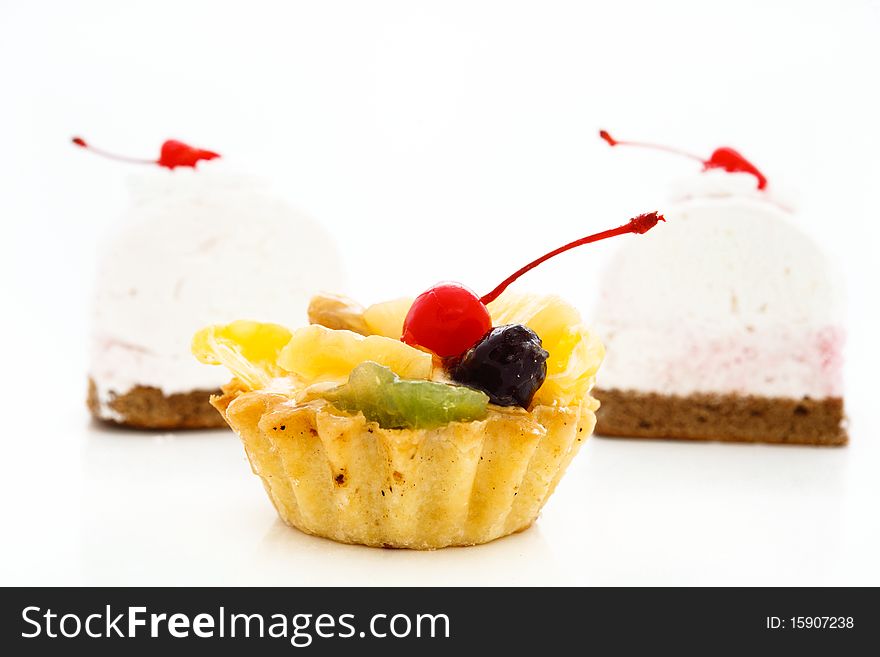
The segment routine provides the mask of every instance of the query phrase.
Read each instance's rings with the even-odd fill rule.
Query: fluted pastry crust
[[[529,528],[594,425],[598,402],[589,396],[574,405],[560,407],[538,406],[529,411],[491,406],[485,421],[455,422],[434,430],[384,429],[360,415],[343,414],[321,399],[298,404],[287,396],[263,390],[250,392],[232,384],[211,401],[241,438],[254,472],[261,478],[269,496],[283,521],[301,531],[343,542],[395,548],[428,549],[479,544]]]

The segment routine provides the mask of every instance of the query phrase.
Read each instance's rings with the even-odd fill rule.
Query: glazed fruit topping
[[[461,357],[450,364],[450,374],[455,381],[485,392],[492,403],[502,406],[518,406],[527,408],[546,378],[548,353],[542,346],[541,339],[532,329],[520,324],[513,324],[493,328]]]
[[[166,140],[162,145],[159,158],[155,160],[136,158],[114,154],[92,146],[80,137],[74,137],[71,143],[107,158],[130,163],[143,164],[155,164],[172,170],[178,167],[190,167],[195,168],[198,162],[204,160],[210,160],[220,157],[219,153],[194,147],[177,140]]]
[[[664,151],[699,161],[703,166],[704,171],[712,169],[722,169],[729,172],[738,172],[752,174],[757,179],[757,188],[763,190],[767,185],[767,179],[756,167],[737,151],[729,147],[720,147],[713,152],[709,159],[704,159],[697,155],[671,147],[651,143],[630,141],[623,141],[615,139],[606,130],[601,130],[598,135],[611,146],[626,145]]]
[[[483,419],[486,415],[489,398],[482,392],[466,387],[421,380],[402,380],[390,369],[371,361],[367,361],[356,366],[350,373],[348,382],[323,394],[324,398],[340,410],[352,413],[362,412],[367,420],[376,422],[384,429],[427,429],[439,427],[455,421],[465,422]]]
[[[441,283],[431,288],[417,297],[410,308],[404,321],[402,340],[408,344],[425,348],[444,358],[456,357],[461,355],[487,333],[492,325],[486,305],[496,299],[507,287],[521,276],[550,258],[581,245],[628,233],[643,234],[665,218],[656,211],[637,216],[624,225],[585,237],[558,248],[524,266],[506,279],[487,295],[479,297],[471,290],[457,283]]]
[[[568,405],[585,396],[592,388],[597,370],[604,357],[604,350],[600,341],[583,323],[579,311],[558,296],[525,294],[508,291],[489,304],[488,308],[494,325],[523,324],[540,336],[543,348],[549,352],[546,378],[532,401],[532,405]],[[404,298],[375,304],[364,311],[363,318],[370,329],[368,334],[400,339],[403,321],[414,300]],[[353,308],[361,307],[355,302],[348,300],[341,305],[335,303],[327,306],[324,318],[313,317],[326,326],[334,326],[342,322],[353,323],[350,316]],[[368,356],[365,360],[379,360],[379,356]],[[322,301],[313,301],[314,306],[321,305]],[[455,359],[447,359],[448,366]],[[417,378],[407,374],[404,378]]]

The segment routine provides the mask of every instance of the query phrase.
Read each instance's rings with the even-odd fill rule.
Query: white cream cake
[[[663,209],[667,222],[642,238],[626,242],[614,256],[600,284],[600,296],[595,313],[596,330],[608,349],[595,396],[604,404],[598,415],[598,433],[609,435],[793,443],[840,444],[846,441],[843,412],[842,353],[843,341],[841,285],[822,248],[797,226],[797,216],[789,204],[775,197],[771,188],[757,189],[754,176],[715,169],[700,174],[676,186],[671,204]]]
[[[199,327],[245,316],[294,325],[306,322],[304,309],[316,289],[340,289],[344,282],[341,262],[332,239],[317,223],[274,196],[268,186],[253,178],[220,172],[212,161],[199,168],[155,169],[131,177],[132,204],[103,246],[97,274],[91,354],[89,406],[96,418],[126,425],[148,428],[190,428],[225,425],[222,418],[208,403],[208,397],[227,381],[217,369],[194,362],[190,354],[190,338]]]

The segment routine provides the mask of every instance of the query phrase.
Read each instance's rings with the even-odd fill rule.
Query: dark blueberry
[[[488,394],[492,403],[502,406],[519,406],[527,408],[536,392],[545,380],[547,369],[546,362],[549,355],[542,347],[542,342],[536,333],[524,325],[513,324],[493,328],[462,356],[449,364],[450,373],[453,379],[461,384],[481,390]]]

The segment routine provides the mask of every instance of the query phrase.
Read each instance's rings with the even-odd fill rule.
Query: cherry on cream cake
[[[423,549],[480,544],[530,527],[594,425],[597,402],[590,394],[605,350],[574,308],[556,296],[518,295],[504,290],[521,275],[552,256],[579,245],[620,234],[646,232],[662,218],[655,213],[637,217],[621,227],[572,242],[523,267],[482,298],[458,283],[439,283],[414,299],[404,298],[363,308],[343,297],[313,297],[308,314],[312,324],[291,330],[280,325],[245,320],[202,328],[193,338],[192,353],[203,363],[225,366],[234,378],[213,403],[241,439],[254,473],[258,475],[281,519],[303,532],[342,542],[384,547]]]
[[[728,149],[727,166],[704,164],[704,172],[677,185],[666,213],[668,225],[643,239],[625,244],[616,252],[600,283],[594,327],[608,349],[600,386],[594,393],[602,404],[596,431],[602,435],[637,437],[828,445],[846,444],[842,375],[844,332],[841,319],[842,299],[837,274],[820,246],[798,227],[796,212],[775,196],[763,175],[736,152]],[[614,146],[619,143],[606,134],[602,135]]]
[[[220,171],[214,161],[196,171],[196,163],[216,159],[218,154],[167,141],[155,168],[130,177],[131,204],[100,250],[93,306],[90,357],[88,406],[96,419],[130,427],[167,430],[226,426],[208,400],[227,380],[216,369],[194,362],[190,352],[190,335],[206,323],[231,321],[241,314],[292,324],[305,321],[305,306],[317,281],[337,289],[343,284],[342,268],[333,242],[318,224],[274,196],[268,185],[253,177]],[[74,142],[86,148],[84,140]]]

